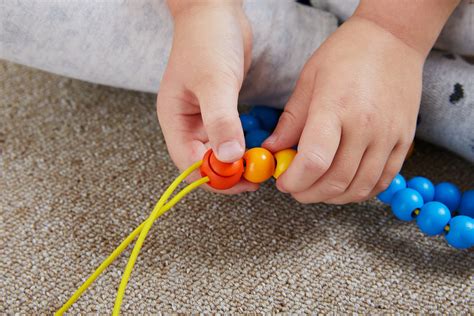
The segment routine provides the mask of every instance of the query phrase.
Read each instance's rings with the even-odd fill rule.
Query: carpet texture
[[[234,196],[222,196],[199,190],[193,193],[155,224],[145,244],[129,283],[123,306],[123,314],[148,314],[160,312],[307,312],[360,313],[411,312],[461,314],[474,313],[474,251],[456,251],[447,246],[442,237],[425,238],[414,223],[404,223],[395,219],[388,208],[375,200],[346,206],[300,205],[267,183],[258,192]],[[1,152],[0,285],[0,314],[50,314],[61,305],[100,263],[149,213],[157,198],[178,173],[168,156],[155,116],[154,95],[109,88],[53,75],[0,61],[0,148]],[[403,171],[405,176],[424,175],[435,181],[453,181],[464,189],[474,187],[474,166],[449,153],[426,144],[418,143],[413,157],[406,164]],[[107,314],[111,312],[117,287],[128,256],[127,250],[70,310],[72,314]]]

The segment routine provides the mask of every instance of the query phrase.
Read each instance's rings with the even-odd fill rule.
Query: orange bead
[[[274,154],[274,155],[276,162],[276,167],[273,176],[276,179],[284,172],[287,170],[294,158],[297,152],[293,149],[284,149]]]
[[[222,190],[228,189],[232,187],[237,184],[240,180],[244,170],[243,159],[239,159],[238,161],[231,163],[225,163],[218,160],[214,155],[211,149],[205,153],[203,160],[200,170],[201,176],[205,176],[209,177],[208,185],[215,189]]]
[[[209,162],[211,167],[215,172],[221,176],[231,176],[237,173],[242,173],[244,168],[243,165],[243,160],[241,159],[232,163],[226,163],[219,160],[217,158],[214,154],[215,153],[211,153],[209,158]]]
[[[243,158],[246,164],[244,174],[243,173],[244,178],[250,182],[256,183],[260,183],[265,181],[271,177],[274,172],[275,168],[275,160],[271,152],[266,149],[258,147],[256,147],[249,150],[245,153]]]

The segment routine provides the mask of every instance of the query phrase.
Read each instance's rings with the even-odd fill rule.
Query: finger
[[[279,119],[277,126],[271,135],[262,145],[264,147],[272,152],[276,152],[280,150],[290,148],[298,144],[302,132],[307,118],[309,106],[311,101],[313,82],[312,78],[307,76],[304,71],[303,72],[297,83],[294,91],[286,105]]]
[[[182,94],[183,91],[177,88],[167,89],[170,87],[162,85],[157,101],[157,110],[161,128],[165,138],[169,153],[173,161],[180,170],[183,171],[197,161],[201,160],[206,152],[210,147],[204,128],[199,111],[195,114],[191,112],[184,114],[180,113],[180,109],[189,108],[188,100],[176,96]],[[258,189],[258,185],[243,180],[229,190],[215,190],[208,186],[203,186],[211,191],[226,194],[234,194],[249,191],[254,191]],[[199,170],[192,173],[186,180],[188,183],[201,178]],[[177,93],[169,93],[170,90]]]
[[[339,120],[333,111],[315,111],[310,109],[309,114],[298,145],[298,152],[288,170],[280,176],[277,182],[277,186],[281,191],[291,193],[302,192],[310,188],[330,167],[339,145],[341,134],[341,128]]]
[[[235,161],[243,156],[245,149],[245,144],[243,132],[239,117],[237,106],[240,84],[238,80],[234,80],[231,76],[219,76],[217,73],[216,76],[206,80],[202,80],[199,84],[191,88],[198,100],[201,110],[204,127],[206,131],[212,148],[218,159],[224,162],[231,162]]]
[[[378,144],[367,147],[368,148],[364,154],[356,174],[348,189],[341,196],[324,201],[327,203],[334,204],[344,204],[352,202],[359,202],[367,199],[371,197],[371,194],[375,186],[379,180],[389,157],[393,149],[393,145],[382,144]]]
[[[351,129],[348,133],[343,133],[340,146],[338,149],[333,162],[328,171],[315,183],[307,190],[293,194],[294,198],[303,203],[311,203],[324,201],[343,194],[349,186],[355,175],[360,164],[361,159],[368,146],[362,132]]]
[[[237,194],[245,192],[253,192],[259,189],[259,184],[251,183],[245,180],[241,180],[241,182],[240,182],[233,187],[229,189],[225,190],[218,190],[213,188],[208,185],[203,186],[203,188],[211,192],[218,193],[218,194],[231,195]]]
[[[395,177],[400,171],[402,167],[407,153],[410,147],[411,142],[403,142],[397,144],[394,148],[390,155],[384,168],[381,176],[379,180],[370,194],[369,197],[373,197],[380,193],[388,188],[392,181]]]
[[[175,87],[170,87],[164,82],[157,96],[157,113],[160,126],[164,136],[169,153],[173,161],[181,171],[187,168],[196,161],[202,158],[206,150],[205,144],[206,136],[198,108],[193,112],[183,113],[182,109],[187,109],[191,108],[187,101],[180,96],[184,93],[182,89]]]

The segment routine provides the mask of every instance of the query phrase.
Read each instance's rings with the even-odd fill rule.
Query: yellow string
[[[83,293],[97,278],[127,247],[135,238],[139,233],[145,224],[145,220],[111,253],[108,258],[104,260],[101,264],[91,275],[76,291],[69,299],[55,314],[57,316],[63,315],[63,313],[67,311]]]
[[[164,207],[159,209],[155,208],[149,218],[145,222],[144,226],[142,229],[133,249],[126,267],[118,290],[113,312],[112,315],[114,316],[118,316],[120,312],[121,305],[124,295],[126,287],[135,263],[144,241],[149,231],[155,220],[166,212],[170,208],[165,209]],[[175,204],[177,202],[194,189],[210,180],[207,176],[196,181],[189,185],[176,195],[173,200],[176,198]]]
[[[139,225],[101,264],[94,272],[55,314],[56,315],[61,315],[69,309],[70,307],[97,278],[127,247],[142,230],[149,218]],[[210,180],[206,177],[201,179],[187,186],[181,191],[168,203],[164,205],[163,204],[184,179],[195,170],[203,163],[201,161],[194,164],[177,177],[164,193],[156,205],[154,211],[160,204],[160,212],[156,219],[167,211],[183,198],[187,194],[202,184]]]

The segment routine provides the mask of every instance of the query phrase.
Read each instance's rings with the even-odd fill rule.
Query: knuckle
[[[354,202],[358,202],[367,200],[371,197],[375,188],[377,184],[380,179],[380,173],[373,170],[369,171],[357,186],[351,188],[352,196]]]
[[[371,127],[375,120],[375,113],[373,112],[364,112],[360,114],[359,117],[358,123],[359,127],[366,128]]]
[[[284,125],[287,126],[294,126],[296,123],[297,125],[297,118],[295,114],[289,110],[286,110],[285,108],[285,110],[281,115],[279,119],[279,123]]]
[[[337,181],[329,181],[325,183],[325,185],[321,188],[321,192],[325,195],[328,196],[332,196],[339,195],[345,192],[347,187],[349,183]]]
[[[330,164],[327,159],[323,158],[323,156],[313,151],[303,152],[303,165],[305,169],[307,172],[322,173],[328,170],[330,165]]]
[[[364,201],[364,200],[368,199],[372,191],[372,188],[361,188],[357,190],[356,190],[353,195],[353,201],[356,202]]]
[[[222,112],[221,113],[217,112],[215,112],[210,115],[209,115],[208,119],[206,123],[207,128],[214,130],[220,130],[225,129],[232,125],[234,122],[234,118],[226,113]]]
[[[235,74],[231,71],[214,71],[210,72],[206,72],[196,77],[196,79],[191,81],[188,88],[195,93],[198,97],[204,91],[218,91],[219,89],[216,90],[216,87],[228,87],[234,90],[238,91],[240,85],[239,80]]]

